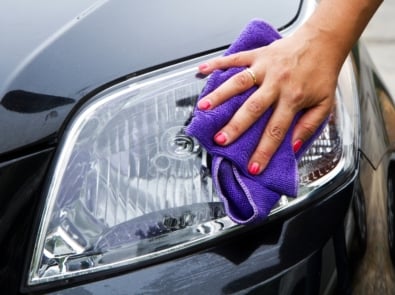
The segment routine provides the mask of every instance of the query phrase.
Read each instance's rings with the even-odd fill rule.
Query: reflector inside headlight
[[[196,66],[201,60],[196,60],[132,79],[103,92],[88,103],[75,117],[65,134],[60,146],[53,173],[33,255],[28,283],[32,285],[136,263],[179,250],[229,232],[238,227],[226,217],[224,209],[213,189],[208,156],[196,140],[185,135],[184,130],[205,80],[196,76]],[[354,160],[355,129],[351,128],[356,115],[354,105],[344,105],[345,99],[338,99],[337,110],[328,126],[300,163],[300,196],[290,203],[285,196],[271,214],[287,209],[294,202],[306,199],[319,187],[335,176],[350,169]],[[344,85],[339,84],[339,95],[354,96],[352,70],[349,62],[342,71]]]

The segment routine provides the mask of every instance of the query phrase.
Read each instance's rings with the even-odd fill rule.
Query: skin
[[[340,69],[353,46],[382,2],[382,0],[321,0],[316,10],[306,22],[291,36],[278,40],[267,46],[253,50],[241,52],[225,57],[216,58],[199,66],[199,71],[206,75],[217,69],[245,66],[250,68],[255,74],[258,88],[246,101],[227,124],[213,137],[218,145],[227,145],[233,142],[255,122],[269,107],[273,105],[274,111],[263,133],[259,143],[248,164],[248,171],[254,175],[262,172],[281,143],[296,113],[303,109],[308,111],[299,119],[293,133],[293,148],[295,153],[315,131],[330,113],[335,103],[335,90]],[[254,81],[250,73],[243,71],[224,83],[214,91],[199,101],[198,108],[209,111],[232,97],[254,86]]]

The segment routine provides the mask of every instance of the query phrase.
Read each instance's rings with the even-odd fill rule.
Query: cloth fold
[[[282,194],[293,198],[297,195],[298,183],[298,176],[297,161],[302,155],[321,131],[322,126],[306,144],[295,154],[292,148],[292,132],[300,113],[296,116],[282,143],[265,170],[259,175],[254,176],[250,175],[247,169],[248,162],[260,139],[263,131],[272,113],[272,108],[268,109],[261,118],[252,125],[238,140],[227,146],[219,146],[213,140],[214,135],[228,122],[236,111],[243,103],[258,87],[254,86],[246,91],[233,97],[214,109],[207,111],[202,111],[195,108],[192,119],[186,129],[187,134],[196,138],[212,157],[212,175],[216,191],[224,203],[225,209],[229,217],[235,222],[241,224],[258,222],[266,218]],[[250,22],[224,54],[227,55],[268,45],[281,37],[275,29],[262,20],[256,19]],[[210,76],[201,94],[199,99],[211,92],[232,76],[246,68],[242,67],[235,67],[224,70],[216,70]]]

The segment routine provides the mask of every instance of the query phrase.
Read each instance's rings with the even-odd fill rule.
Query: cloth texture
[[[247,171],[248,162],[260,139],[273,110],[269,109],[236,141],[226,146],[219,146],[213,141],[214,136],[230,119],[243,103],[258,88],[254,86],[244,92],[235,96],[213,109],[204,111],[195,108],[192,119],[186,129],[187,134],[196,138],[212,157],[212,175],[216,191],[224,203],[225,209],[229,217],[235,222],[241,224],[254,223],[264,220],[282,195],[293,197],[297,196],[298,184],[298,169],[297,162],[313,141],[322,130],[322,126],[311,139],[302,146],[299,151],[295,154],[292,147],[292,132],[300,113],[296,116],[282,143],[264,171],[258,175],[252,175]],[[226,51],[225,55],[265,46],[280,38],[280,34],[270,25],[262,20],[254,19],[246,27]],[[224,70],[216,70],[210,76],[199,98],[206,96],[228,79],[241,71],[245,70],[245,67],[235,67]]]

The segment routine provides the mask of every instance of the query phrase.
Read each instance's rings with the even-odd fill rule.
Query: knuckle
[[[281,143],[281,142],[284,137],[286,132],[285,129],[277,125],[273,125],[275,126],[268,126],[265,131],[266,131],[266,135],[273,141],[277,144]]]
[[[235,74],[234,80],[238,88],[239,89],[244,90],[248,88],[250,83],[251,77],[247,76],[250,75],[244,71],[236,75]]]
[[[226,128],[229,134],[239,134],[241,132],[241,128],[240,124],[238,124],[234,122],[230,122],[228,123]]]
[[[246,104],[246,108],[249,113],[255,118],[257,118],[262,115],[265,109],[264,103],[260,101],[255,99],[250,99]]]
[[[290,70],[289,70],[285,68],[281,69],[278,73],[278,75],[277,79],[279,83],[283,83],[288,80],[289,80],[289,79],[291,75],[291,74]]]
[[[259,159],[259,162],[264,163],[268,163],[270,160],[272,156],[272,154],[267,150],[262,147],[258,147],[255,151],[254,154],[254,158]]]
[[[313,135],[317,128],[318,127],[314,124],[306,122],[302,122],[304,123],[301,123],[301,128],[305,134],[306,134],[308,138],[309,137],[312,135]]]
[[[210,99],[214,102],[221,102],[223,95],[223,94],[220,88],[218,88],[210,94]]]
[[[239,65],[241,61],[241,59],[240,55],[236,54],[233,54],[235,55],[231,55],[230,58],[229,56],[231,64],[235,65]]]
[[[304,91],[299,87],[295,87],[293,90],[291,98],[292,102],[294,102],[296,104],[300,104],[304,97]]]
[[[290,95],[290,96],[287,97],[288,99],[287,107],[294,112],[296,112],[303,108],[304,100],[304,93],[302,89],[300,88],[295,88]]]

